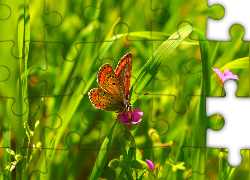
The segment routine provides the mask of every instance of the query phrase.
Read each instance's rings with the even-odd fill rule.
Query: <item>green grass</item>
[[[242,151],[243,163],[238,167],[234,168],[227,164],[227,151],[223,149],[205,149],[206,127],[222,127],[222,119],[216,120],[217,116],[207,118],[205,110],[205,96],[221,96],[221,89],[211,68],[228,69],[239,76],[237,96],[249,96],[249,43],[241,40],[244,32],[240,26],[234,26],[230,32],[233,38],[232,42],[205,41],[206,18],[211,14],[220,17],[220,9],[206,10],[206,3],[192,1],[188,2],[180,1],[152,2],[152,8],[164,7],[169,12],[168,17],[165,11],[151,11],[149,2],[138,1],[110,2],[106,1],[102,3],[101,9],[92,8],[84,10],[86,6],[90,5],[99,7],[100,1],[46,1],[45,8],[42,1],[28,1],[24,0],[15,2],[9,1],[0,2],[10,7],[12,13],[9,19],[0,21],[0,65],[10,70],[11,74],[10,79],[7,69],[1,71],[0,86],[0,116],[2,120],[0,124],[0,180],[7,176],[10,180],[19,179],[79,179],[95,179],[99,177],[110,179],[120,174],[127,178],[149,179],[156,178],[155,174],[147,170],[146,159],[150,159],[155,165],[162,166],[161,177],[168,180],[177,180],[189,177],[193,179],[249,179],[249,154],[246,149]],[[133,63],[130,95],[131,99],[139,94],[149,92],[149,94],[132,100],[133,109],[138,108],[144,112],[141,123],[132,133],[137,150],[130,167],[140,167],[135,160],[142,164],[143,169],[131,168],[132,171],[122,167],[112,170],[107,166],[112,159],[120,159],[123,147],[129,153],[129,143],[124,141],[121,133],[124,129],[120,123],[116,123],[117,115],[113,112],[99,111],[93,107],[87,95],[90,89],[98,86],[96,76],[101,65],[108,62],[115,68],[120,58],[128,52],[133,53]],[[8,146],[16,153],[24,156],[12,172],[6,171],[4,165],[16,159],[5,151]],[[4,6],[0,6],[0,19],[5,19],[9,14],[9,9]],[[30,129],[34,134],[29,142],[25,130],[23,125],[26,120]],[[154,139],[148,130],[152,128],[159,134],[159,140]],[[190,27],[189,23],[181,22],[185,19],[192,23],[194,28]],[[38,119],[40,123],[35,129],[34,124]],[[54,11],[59,12],[61,17],[55,13],[48,13]],[[152,19],[162,23],[151,23]],[[102,23],[98,20],[92,21],[97,18],[101,18]],[[62,24],[57,27],[63,17]],[[200,173],[190,173],[196,170]],[[194,36],[196,40],[189,39]]]

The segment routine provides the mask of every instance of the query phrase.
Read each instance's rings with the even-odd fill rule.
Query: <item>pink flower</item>
[[[120,119],[123,123],[127,129],[131,130],[135,129],[138,125],[138,123],[143,119],[140,119],[143,114],[143,112],[139,112],[139,108],[135,108],[133,112],[129,111],[128,112],[119,114],[118,119]]]
[[[239,80],[237,75],[231,74],[233,73],[228,70],[230,69],[225,69],[222,75],[222,72],[218,69],[212,68],[215,73],[216,71],[217,78],[220,85],[223,86],[224,82],[228,79],[234,79]]]
[[[154,165],[150,160],[146,159],[146,162],[151,170],[153,170],[155,168]]]

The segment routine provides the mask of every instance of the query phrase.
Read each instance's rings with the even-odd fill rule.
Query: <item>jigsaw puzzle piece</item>
[[[33,43],[36,49],[34,49],[31,55],[30,55],[32,59],[38,59],[30,69],[29,67],[29,75],[30,81],[33,85],[33,88],[40,90],[45,90],[38,95],[41,96],[69,96],[74,92],[65,92],[65,90],[72,80],[73,79],[71,75],[75,69],[77,65],[81,66],[79,61],[68,61],[63,58],[62,54],[63,48],[64,50],[64,45],[59,43],[39,42],[34,42],[36,43],[30,42]],[[56,53],[51,51],[53,48],[58,50]],[[39,57],[40,53],[44,55]]]
[[[201,73],[202,75],[201,67],[201,63],[198,51],[200,51],[196,45],[185,44],[181,44],[170,57],[164,61],[158,73],[155,78],[145,91],[151,94],[155,94],[159,96],[162,94],[164,96],[170,96],[174,99],[173,106],[174,110],[178,113],[184,113],[188,110],[189,106],[189,96],[198,95],[196,96],[203,95],[198,91],[201,83]],[[159,44],[159,42],[153,42],[153,47],[158,47],[157,43]],[[175,58],[183,59],[176,61]],[[136,90],[136,88],[134,93],[138,93]],[[197,56],[194,58],[192,57]],[[195,53],[191,52],[197,52]]]
[[[250,148],[248,144],[246,139],[242,139],[242,138],[247,137],[249,133],[248,128],[248,123],[245,119],[239,118],[237,113],[243,114],[246,113],[243,117],[247,117],[247,108],[250,104],[250,101],[246,98],[238,98],[234,96],[237,90],[237,85],[235,81],[230,80],[224,83],[224,88],[226,91],[226,97],[217,98],[207,97],[206,102],[207,109],[206,111],[208,116],[218,113],[224,116],[226,122],[221,131],[215,132],[211,130],[207,129],[207,140],[206,145],[207,147],[222,148],[227,148],[229,151],[228,161],[232,166],[236,166],[240,165],[242,159],[240,154],[240,150],[246,148]],[[236,129],[241,129],[237,135],[231,133]],[[232,102],[233,106],[227,106]],[[239,138],[243,140],[240,141],[236,140]],[[235,119],[239,119],[236,122]],[[227,139],[231,139],[228,142]],[[233,143],[233,146],[230,145]]]
[[[208,0],[208,3],[207,1],[209,7],[213,6],[215,4],[221,4],[225,9],[225,17],[219,20],[217,20],[209,18],[207,20],[207,32],[206,37],[208,40],[225,41],[231,41],[231,39],[229,35],[229,31],[232,25],[237,24],[241,25],[245,30],[245,35],[244,33],[243,41],[250,41],[250,31],[249,33],[250,26],[246,18],[243,18],[250,15],[248,9],[247,11],[247,7],[248,1],[244,0],[239,1],[229,0]]]
[[[11,44],[10,52],[8,53],[12,53],[14,57],[19,58],[21,58],[25,56],[21,54],[20,55],[18,51],[17,40],[19,37],[16,32],[16,29],[20,30],[22,21],[23,21],[24,17],[28,19],[27,14],[24,15],[23,12],[25,8],[29,9],[28,8],[27,4],[23,5],[25,4],[20,3],[20,9],[19,6],[19,2],[13,3],[13,1],[4,1],[6,2],[0,4],[0,26],[2,27],[0,31],[0,40],[1,44],[5,43],[7,44]],[[25,54],[27,53],[25,50]]]
[[[231,42],[226,42],[208,41],[210,45],[212,54],[211,60],[213,68],[220,70],[223,76],[227,77],[225,70],[227,69],[234,74],[238,76],[239,81],[237,81],[239,85],[238,90],[236,95],[239,97],[244,97],[249,96],[249,85],[248,87],[249,77],[245,74],[249,74],[249,42],[242,42],[242,38],[244,34],[244,31],[242,27],[238,25],[234,25],[230,30],[230,33],[232,40]],[[212,71],[211,78],[211,96],[223,96],[223,89],[218,81],[217,74],[216,72]]]
[[[15,44],[14,40],[16,39],[15,29],[17,28],[13,28],[14,23],[16,27],[18,15],[12,13],[15,12],[17,9],[18,5],[14,3],[10,3],[13,1],[5,1],[3,4],[1,1],[0,8],[0,26],[2,27],[1,29],[0,42],[8,42],[12,43],[13,48]],[[17,52],[18,51],[15,51],[15,55]],[[10,50],[12,51],[12,47]]]
[[[61,14],[55,11],[50,11],[49,9],[52,4],[53,3],[47,3],[46,0],[38,0],[34,1],[29,1],[29,6],[30,12],[29,10],[30,20],[30,37],[29,41],[34,42],[45,41],[45,37],[49,32],[46,31],[46,27],[56,28],[61,25],[62,21],[62,17]]]
[[[167,170],[173,169],[170,172],[168,176],[172,177],[169,179],[187,179],[191,177],[193,178],[191,179],[201,179],[198,177],[203,177],[205,173],[206,169],[205,165],[206,159],[206,149],[207,148],[182,146],[180,149],[179,153],[182,158],[183,159],[178,160],[177,158],[173,159],[169,157],[166,162],[167,165],[168,163]],[[182,173],[174,173],[177,171],[185,171],[181,174]]]
[[[170,149],[169,153],[168,158],[172,159],[172,162],[175,163],[183,161],[183,155],[181,152],[181,148],[182,146],[202,148],[206,147],[206,131],[208,119],[203,119],[201,115],[198,115],[200,110],[197,106],[202,97],[203,96],[190,96],[188,100],[191,102],[189,107],[186,113],[181,114],[176,112],[173,107],[174,97],[160,95],[162,96],[155,96],[152,100],[154,104],[161,104],[161,107],[154,105],[151,112],[153,117],[159,119],[166,118],[169,126],[152,126],[159,131],[167,129],[166,134],[162,134],[158,133],[158,137],[160,141],[158,141],[158,145],[163,146],[167,145]],[[200,121],[201,118],[204,121]]]
[[[143,179],[171,179],[168,169],[168,165],[166,161],[170,148],[168,147],[155,146],[153,147],[141,147],[137,149],[136,158],[142,164],[142,168],[140,170],[139,168],[138,174],[139,174],[146,170],[146,172]],[[151,161],[154,165],[154,169],[151,169],[147,163],[146,162],[147,160]]]
[[[184,22],[188,23],[195,28],[199,29],[203,34],[207,34],[206,27],[207,18],[210,17],[214,19],[221,19],[225,13],[223,6],[217,4],[213,6],[208,8],[207,3],[207,1],[203,1],[191,0],[192,1],[176,0],[178,1],[170,2],[161,2],[163,7],[168,11],[169,15],[169,19],[165,22],[163,30],[168,29],[168,32],[174,32],[179,29],[179,25],[183,23]],[[196,33],[191,33],[189,37],[193,40],[197,41],[198,37]],[[175,15],[178,14],[178,16]],[[206,40],[205,37],[204,40]]]
[[[184,179],[194,179],[198,177],[198,179],[232,179],[232,180],[241,178],[248,179],[249,177],[249,150],[241,150],[241,155],[242,153],[243,159],[242,164],[238,167],[233,167],[228,164],[227,159],[228,152],[227,149],[206,148],[205,151],[205,169],[204,173],[192,172],[191,169],[188,170],[182,175],[187,178]],[[199,164],[203,165],[204,168],[204,164]],[[196,175],[196,177],[193,176]]]
[[[52,22],[51,17],[53,17],[54,12],[48,13],[44,11],[45,4],[41,4],[45,1],[41,1],[17,2],[13,3],[13,1],[5,1],[5,4],[1,4],[1,15],[0,19],[1,31],[0,42],[12,43],[11,54],[17,59],[24,59],[29,51],[29,47],[28,42],[32,41],[44,41],[44,32],[43,27],[38,26],[40,25],[45,26],[50,24],[49,22],[51,22],[55,24],[59,24],[55,18]],[[46,17],[50,18],[49,21],[46,21]],[[29,21],[31,17],[31,22]],[[55,27],[55,25],[51,27]],[[39,19],[40,21],[36,20]]]
[[[63,102],[70,102],[70,98],[77,98],[81,99],[85,96],[81,93],[84,89],[84,81],[80,78],[75,77],[69,84],[66,90],[64,91],[69,95],[61,96],[45,96],[43,99],[44,106],[41,111],[41,114],[39,114],[39,118],[42,119],[41,122],[42,127],[43,131],[39,137],[39,140],[43,142],[45,141],[44,147],[49,149],[49,144],[47,144],[47,142],[51,142],[55,135],[59,136],[58,133],[62,136],[65,130],[64,128],[67,128],[68,123],[70,123],[70,119],[69,118],[66,122],[66,112],[70,112],[70,109],[66,106],[62,106]],[[81,122],[82,117],[81,117],[83,113],[80,113],[75,116],[79,118],[73,123],[77,123],[80,124]],[[60,128],[63,127],[62,131],[61,132]],[[67,148],[67,146],[64,141],[64,144]],[[65,142],[65,137],[63,139]]]
[[[37,151],[34,155],[32,159],[29,163],[29,168],[28,175],[29,179],[45,178],[48,179],[64,179],[64,177],[71,178],[69,177],[87,178],[87,180],[90,176],[95,162],[91,160],[97,158],[98,150],[82,149],[79,148],[82,141],[82,137],[77,132],[73,132],[68,134],[68,139],[75,139],[75,142],[67,141],[68,145],[67,149],[59,149],[54,147],[55,143],[57,137],[55,136],[49,144],[50,144],[50,148],[43,148]],[[113,170],[106,171],[106,166],[104,172],[101,177],[109,179],[114,179],[114,174]],[[64,167],[62,172],[62,166]],[[57,171],[59,173],[53,173]]]
[[[0,66],[2,74],[0,85],[1,90],[2,88],[1,98],[4,102],[8,101],[7,106],[8,106],[7,110],[12,110],[13,114],[17,116],[21,116],[25,115],[28,111],[29,98],[41,98],[46,95],[46,91],[49,90],[42,84],[37,84],[33,82],[39,81],[39,77],[35,74],[29,74],[28,72],[38,66],[42,67],[46,65],[45,50],[44,45],[46,44],[43,42],[33,42],[29,43],[32,53],[29,54],[29,58],[31,58],[26,65],[27,65],[27,71],[20,72],[24,70],[23,65],[25,63],[25,59],[17,59],[11,54],[12,42],[0,42],[0,49],[8,49],[5,51],[1,51],[0,58],[1,58],[0,62]],[[27,78],[20,79],[20,74],[26,74]],[[27,89],[25,94],[25,89],[21,89],[25,86]],[[26,81],[27,85],[24,84],[24,81]],[[20,103],[22,103],[22,109],[21,107]],[[30,76],[30,81],[28,77],[28,76]]]
[[[18,43],[18,38],[16,30],[18,29],[19,33],[22,31],[21,26],[28,27],[30,26],[29,32],[30,30],[30,36],[26,34],[27,38],[26,37],[25,41],[45,41],[44,36],[45,34],[44,29],[46,26],[55,27],[59,26],[62,20],[60,14],[56,12],[47,12],[48,6],[44,0],[37,1],[31,1],[23,3],[16,1],[14,4],[13,1],[4,1],[4,4],[0,4],[0,20],[1,32],[0,41],[9,42],[13,42],[13,50],[12,48],[13,54],[17,57],[23,57],[18,55],[16,44]],[[25,17],[24,15],[25,12]]]
[[[23,59],[20,60],[13,57],[11,53],[12,46],[12,42],[0,42],[0,49],[6,48],[6,51],[1,51],[0,58],[0,65],[3,75],[1,79],[0,85],[1,91],[1,98],[4,102],[8,101],[7,105],[9,110],[13,109],[12,110],[15,115],[22,115],[26,113],[27,112],[27,108],[25,102],[25,107],[23,107],[23,110],[19,109],[17,101],[21,98],[20,96],[17,92],[19,85],[19,79],[20,65],[23,61]]]
[[[1,11],[1,15],[0,18],[1,16],[0,20],[2,21],[4,21],[8,20],[11,16],[11,8],[6,4],[0,4]]]

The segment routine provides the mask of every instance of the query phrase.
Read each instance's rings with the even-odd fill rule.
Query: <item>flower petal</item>
[[[219,78],[223,80],[223,76],[221,71],[218,69],[212,68],[215,73],[216,71],[216,73],[219,77]]]
[[[223,76],[226,77],[230,75],[231,74],[233,74],[228,70],[230,69],[225,69],[223,73]]]
[[[146,162],[151,170],[155,169],[154,168],[154,165],[150,160],[146,159]]]
[[[124,113],[118,115],[120,116],[116,117],[121,120],[121,121],[124,123],[122,124],[127,123],[128,118],[126,113],[122,114]]]
[[[237,75],[234,75],[231,71],[230,73],[229,69],[225,69],[223,73],[223,75],[226,81],[226,79],[235,79],[239,80]]]
[[[136,124],[140,122],[141,122],[142,119],[139,119],[139,120],[135,122],[131,122],[131,123]]]
[[[136,122],[139,121],[139,120],[143,114],[143,112],[139,112],[139,108],[135,108],[137,109],[134,109],[132,116],[132,122]]]

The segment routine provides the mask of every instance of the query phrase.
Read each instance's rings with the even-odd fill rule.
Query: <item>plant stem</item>
[[[224,90],[224,86],[222,86],[221,93],[221,97],[223,97]],[[217,126],[218,116],[217,114],[216,123],[216,129],[217,131]]]
[[[28,147],[26,153],[26,158],[27,156],[26,161],[26,173],[28,171],[29,157],[29,148],[30,142],[28,142],[28,146],[26,147]]]
[[[135,161],[136,159],[136,145],[135,140],[133,135],[132,134],[131,147],[132,145],[134,149],[135,147],[134,155]],[[136,180],[137,180],[138,174],[137,170],[135,170],[136,174]]]

